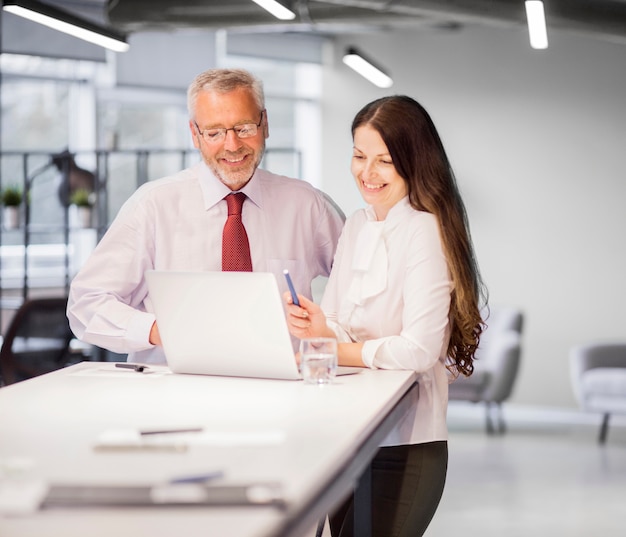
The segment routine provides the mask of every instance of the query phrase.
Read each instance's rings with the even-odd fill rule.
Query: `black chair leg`
[[[502,405],[500,402],[494,404],[497,406],[498,412],[498,430],[500,434],[504,434],[506,431],[506,424],[504,420]]]
[[[610,415],[607,413],[603,415],[603,418],[601,426],[598,440],[600,444],[605,444],[608,433],[609,417]]]
[[[503,417],[503,413],[501,403],[497,402],[488,401],[485,402],[486,408],[486,428],[487,434],[504,434],[506,431],[506,425]]]
[[[487,434],[491,435],[496,433],[492,418],[491,411],[491,404],[488,400],[486,403],[485,401],[486,417],[486,430]]]

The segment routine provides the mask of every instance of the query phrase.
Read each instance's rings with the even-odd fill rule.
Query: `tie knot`
[[[242,211],[242,206],[246,198],[246,194],[239,192],[234,194],[230,194],[225,197],[228,207],[228,215],[241,215]]]

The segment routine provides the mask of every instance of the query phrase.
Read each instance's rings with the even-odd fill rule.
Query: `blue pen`
[[[299,301],[288,270],[286,268],[283,272],[285,276],[291,295],[293,303],[294,304],[298,306],[300,306],[300,302]]]

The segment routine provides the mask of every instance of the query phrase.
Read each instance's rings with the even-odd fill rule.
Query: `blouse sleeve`
[[[430,217],[422,219],[409,244],[403,247],[408,249],[406,261],[404,281],[396,283],[402,286],[403,307],[401,312],[402,326],[400,334],[366,341],[363,347],[362,356],[364,363],[370,367],[385,369],[407,369],[422,372],[432,368],[435,364],[446,352],[449,335],[449,311],[451,299],[452,284],[436,218],[428,215]]]

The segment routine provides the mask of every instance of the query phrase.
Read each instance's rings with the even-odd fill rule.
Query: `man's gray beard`
[[[246,171],[234,172],[227,175],[212,162],[210,163],[205,161],[215,176],[225,185],[234,190],[238,190],[247,184],[253,175],[261,162],[265,151],[265,145],[263,145],[253,166],[250,174]]]

